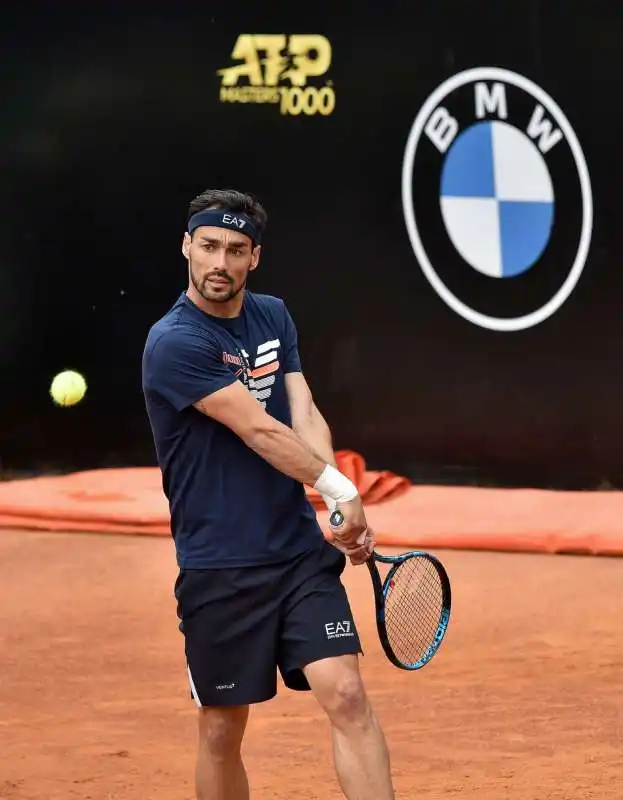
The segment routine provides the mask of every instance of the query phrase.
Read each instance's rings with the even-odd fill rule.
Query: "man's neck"
[[[206,299],[191,285],[187,290],[186,295],[200,310],[209,315],[222,318],[234,318],[239,316],[242,308],[245,290],[244,288],[228,301],[222,302],[212,302]]]

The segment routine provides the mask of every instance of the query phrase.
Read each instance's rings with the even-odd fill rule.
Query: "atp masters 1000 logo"
[[[584,269],[592,237],[593,207],[590,174],[578,139],[563,111],[543,89],[522,75],[501,68],[485,67],[458,73],[441,84],[418,111],[408,138],[403,161],[402,194],[405,223],[416,258],[431,286],[451,309],[475,325],[498,331],[519,331],[539,324],[556,312],[570,296]]]
[[[321,85],[316,80],[325,76],[331,65],[332,48],[328,39],[322,35],[242,34],[238,37],[230,57],[243,63],[221,69],[216,72],[221,78],[220,101],[230,103],[263,103],[277,104],[283,115],[330,115],[335,107],[335,92],[330,80]],[[317,82],[309,84],[310,79]]]

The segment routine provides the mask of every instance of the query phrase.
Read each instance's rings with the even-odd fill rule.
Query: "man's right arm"
[[[350,557],[352,564],[363,564],[370,555],[368,528],[361,498],[354,484],[332,465],[319,458],[312,449],[297,433],[268,414],[260,404],[237,380],[236,383],[221,389],[193,404],[201,412],[225,425],[240,437],[250,449],[254,451],[279,471],[300,482],[311,486],[336,501],[336,507],[343,513],[344,521],[339,532],[334,531],[333,544]]]
[[[218,345],[193,331],[183,331],[160,338],[150,353],[147,382],[180,411],[191,406],[233,431],[247,446],[282,473],[333,498],[339,503],[348,503],[348,508],[344,509],[347,522],[346,530],[366,523],[357,489],[349,479],[317,455],[309,445],[289,427],[272,417],[240,382],[229,367],[224,363]]]
[[[325,469],[326,463],[290,428],[269,415],[261,405],[240,382],[236,382],[204,397],[193,405],[201,412],[231,429],[245,444],[278,470],[300,482],[313,486]]]

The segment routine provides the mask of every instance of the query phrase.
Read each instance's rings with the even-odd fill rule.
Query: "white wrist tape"
[[[337,508],[337,501],[332,498],[326,494],[321,493],[322,498],[329,511],[332,512]]]
[[[325,495],[337,502],[347,502],[357,497],[358,493],[356,486],[344,475],[328,463],[314,485],[314,488],[323,495]]]

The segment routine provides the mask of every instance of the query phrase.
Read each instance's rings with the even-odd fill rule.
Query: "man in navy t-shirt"
[[[149,331],[143,355],[143,390],[169,510],[179,572],[175,588],[192,696],[200,710],[197,798],[247,800],[248,784],[240,753],[249,705],[271,699],[277,692],[277,670],[288,689],[312,691],[330,718],[335,742],[335,764],[346,798],[389,800],[394,798],[385,741],[359,675],[358,658],[361,645],[341,576],[348,556],[354,565],[363,564],[375,545],[356,487],[336,469],[329,428],[315,404],[301,368],[295,326],[282,299],[246,290],[247,275],[258,266],[267,213],[254,197],[230,190],[208,190],[191,202],[182,250],[188,262],[189,288]],[[346,519],[330,543],[325,539],[303,485],[318,488],[330,509],[338,508]]]

